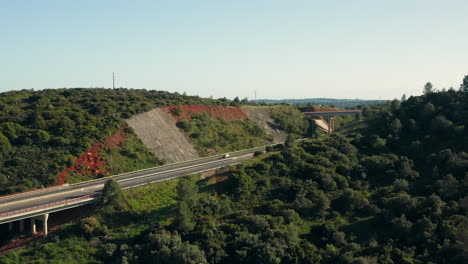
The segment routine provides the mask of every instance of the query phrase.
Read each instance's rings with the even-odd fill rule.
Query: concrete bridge
[[[49,218],[49,214],[93,203],[101,199],[103,186],[108,179],[108,177],[71,185],[66,185],[4,196],[0,198],[0,224],[4,224],[8,223],[9,231],[13,233],[13,227],[19,225],[19,231],[24,233],[25,227],[25,223],[30,225],[30,233],[36,234],[36,220],[40,221],[42,224],[43,235],[47,237],[48,229],[47,223]],[[230,158],[225,158],[221,155],[157,167],[114,176],[112,178],[118,182],[122,189],[128,189],[152,183],[203,172],[225,167],[240,163],[246,160],[251,159],[256,151],[264,151],[266,146],[230,153]]]
[[[315,122],[319,129],[320,129],[326,133],[331,134],[335,129],[335,121],[334,117],[337,116],[349,116],[356,115],[362,112],[362,110],[340,110],[336,111],[318,111],[304,112],[305,115],[313,118]]]
[[[101,198],[100,195],[95,194],[81,197],[64,200],[30,207],[0,214],[0,224],[8,223],[8,228],[10,233],[13,232],[13,226],[14,222],[19,222],[19,232],[22,233],[25,231],[25,223],[30,223],[30,232],[32,235],[36,234],[36,221],[39,220],[42,224],[42,231],[45,238],[48,234],[48,224],[49,214],[81,206],[92,203]],[[40,195],[37,199],[41,199]],[[24,199],[28,201],[28,198]],[[13,204],[16,202],[10,202]],[[4,204],[10,204],[9,202]]]

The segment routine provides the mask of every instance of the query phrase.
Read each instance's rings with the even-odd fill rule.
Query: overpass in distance
[[[302,112],[307,116],[309,116],[313,118],[316,124],[320,129],[329,134],[334,131],[334,117],[337,116],[351,116],[356,115],[362,112],[362,110],[339,110],[335,111],[318,111]]]
[[[362,110],[338,110],[336,111],[315,111],[305,112],[303,113],[307,116],[345,116],[356,115],[362,112]]]
[[[66,185],[39,190],[9,195],[0,197],[0,224],[9,224],[9,230],[13,231],[13,222],[19,222],[19,228],[20,232],[24,232],[25,220],[29,220],[31,233],[36,233],[36,220],[41,221],[44,236],[47,236],[47,224],[50,213],[61,211],[93,203],[100,199],[102,195],[102,191],[105,181],[109,179],[108,177],[70,185]],[[240,163],[253,157],[254,151],[265,151],[265,146],[231,153],[231,158],[223,159],[221,155],[162,166],[154,168],[118,175],[112,177],[118,182],[122,189],[127,189],[197,173],[213,170]],[[319,127],[323,130],[329,133],[334,130],[334,116],[357,115],[362,110],[343,110],[341,111],[326,111],[304,112],[305,115],[314,118]],[[328,124],[324,120],[328,119]],[[322,122],[322,126],[318,124]]]
[[[24,231],[25,220],[29,219],[30,229],[32,234],[36,233],[36,220],[41,221],[44,236],[47,236],[47,223],[50,213],[52,213],[77,207],[96,202],[101,199],[102,194],[102,190],[106,181],[110,178],[114,179],[118,182],[122,189],[127,189],[176,178],[237,164],[252,158],[255,151],[265,151],[265,146],[231,153],[229,158],[225,158],[221,155],[184,162],[171,164],[124,174],[89,181],[71,185],[66,185],[39,190],[9,195],[0,197],[0,224],[8,223],[10,232],[13,230],[13,222],[19,221],[19,228],[20,232]]]

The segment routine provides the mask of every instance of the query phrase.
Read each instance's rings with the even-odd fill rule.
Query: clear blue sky
[[[18,89],[76,87],[112,87],[112,72],[116,73],[117,87],[141,88],[183,92],[193,95],[234,98],[235,96],[253,98],[256,89],[258,98],[293,98],[316,97],[382,99],[400,98],[402,94],[419,95],[425,82],[431,81],[436,88],[458,87],[464,75],[468,74],[468,0],[394,0],[390,1],[362,0],[321,1],[239,0],[233,1],[209,0],[126,1],[82,0],[78,1],[50,0],[0,0],[0,92]]]

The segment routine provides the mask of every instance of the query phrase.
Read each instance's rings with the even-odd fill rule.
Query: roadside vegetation
[[[103,142],[125,125],[124,120],[135,114],[145,112],[157,107],[181,104],[229,105],[234,102],[224,99],[216,100],[159,91],[120,89],[78,88],[74,89],[48,89],[37,91],[29,90],[13,91],[0,94],[0,195],[20,191],[54,185],[58,174],[74,164],[79,157],[97,143]],[[118,164],[121,160],[122,155],[111,162],[113,167],[118,168],[122,170],[141,167],[155,162],[148,160],[148,156],[143,157],[141,164],[129,164],[129,159]],[[137,155],[142,148],[141,143],[135,141],[131,138],[132,142],[124,143],[132,146],[124,151],[131,155]],[[99,172],[86,177],[99,177]],[[121,153],[120,149],[114,151]],[[133,149],[132,153],[127,151]]]
[[[181,178],[176,182],[166,182],[168,200],[162,199],[161,193],[153,195],[145,192],[132,194],[146,201],[139,205],[132,205],[132,199],[124,194],[119,203],[113,205],[105,204],[91,219],[87,218],[58,232],[31,248],[0,257],[0,263],[26,263],[44,259],[57,263],[65,257],[72,263],[76,259],[86,259],[92,263],[347,263],[468,263],[468,75],[459,90],[437,91],[428,83],[425,87],[423,96],[411,97],[402,102],[395,100],[375,111],[364,111],[367,125],[346,135],[334,134],[298,142],[291,140],[275,149],[269,147],[267,153],[258,153],[254,159],[202,180],[198,176]],[[294,122],[289,123],[280,112],[275,119],[291,131],[306,131],[306,127]]]
[[[307,118],[306,120],[303,113],[302,113],[295,107],[287,105],[280,105],[278,106],[269,107],[272,117],[278,124],[281,129],[285,131],[289,134],[294,137],[301,137],[309,135],[314,132],[310,128],[312,127]]]
[[[120,144],[118,148],[106,148],[99,153],[102,158],[106,161],[106,171],[110,172],[110,174],[118,174],[159,166],[157,165],[162,165],[162,161],[158,160],[146,147],[134,133],[130,132],[123,143]]]
[[[141,236],[155,225],[165,226],[173,220],[172,213],[177,202],[177,186],[179,179],[171,180],[122,191],[115,186],[115,182],[107,185],[107,189],[104,193],[105,199],[102,203],[96,206],[90,215],[74,223],[67,224],[58,230],[51,233],[46,240],[34,242],[23,249],[0,256],[0,263],[95,263],[109,262],[109,256],[118,251],[133,247],[133,243],[138,240]],[[120,259],[118,263],[127,263]]]
[[[171,208],[163,218],[142,217],[147,211],[154,215],[165,206],[146,210],[137,209],[160,203],[135,190],[136,199],[146,200],[141,207],[131,205],[132,201],[104,207],[95,219],[87,218],[72,227],[82,231],[70,237],[67,232],[54,234],[44,242],[51,248],[60,247],[59,241],[70,239],[74,241],[87,241],[97,248],[87,252],[89,259],[99,262],[134,263],[254,263],[264,262],[271,263],[417,263],[465,263],[468,250],[466,233],[467,227],[466,205],[467,189],[451,184],[461,176],[455,173],[453,177],[443,177],[422,189],[419,183],[428,176],[417,169],[409,158],[385,152],[374,153],[360,150],[359,146],[339,134],[300,142],[280,151],[275,150],[257,157],[253,160],[204,180],[192,177],[183,178],[168,186],[173,198],[168,203]],[[32,260],[31,254],[42,254],[27,250],[6,255],[0,259],[6,263],[10,260]],[[466,171],[466,163],[461,160],[453,169],[457,171]],[[76,253],[61,251],[62,255]],[[55,256],[41,256],[49,259]]]
[[[194,142],[198,151],[202,156],[206,156],[210,155],[255,147],[264,145],[271,141],[271,139],[266,133],[264,129],[260,128],[257,124],[252,121],[247,119],[228,121],[221,119],[217,119],[207,113],[194,115],[189,119],[185,119],[178,122],[177,126],[183,130]]]

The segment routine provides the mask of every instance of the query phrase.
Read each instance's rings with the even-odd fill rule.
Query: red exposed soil
[[[196,105],[183,105],[179,106],[171,106],[164,108],[177,122],[181,120],[190,120],[192,117],[194,115],[206,113],[214,117],[214,118],[221,119],[225,121],[231,121],[247,119],[246,113],[240,108],[229,106],[218,106]]]
[[[22,238],[13,240],[7,244],[1,247],[0,248],[0,255],[2,255],[15,250],[23,246],[32,241],[38,240],[40,238],[36,236],[30,236],[28,237]]]
[[[100,142],[92,146],[87,152],[82,154],[75,162],[74,165],[66,169],[58,175],[56,180],[55,185],[63,185],[67,181],[69,172],[75,171],[80,175],[90,174],[93,175],[106,175],[110,173],[106,171],[106,161],[99,156],[99,152],[105,149],[118,147],[129,135],[125,132],[126,127],[121,127],[116,133],[112,135],[103,142]]]

